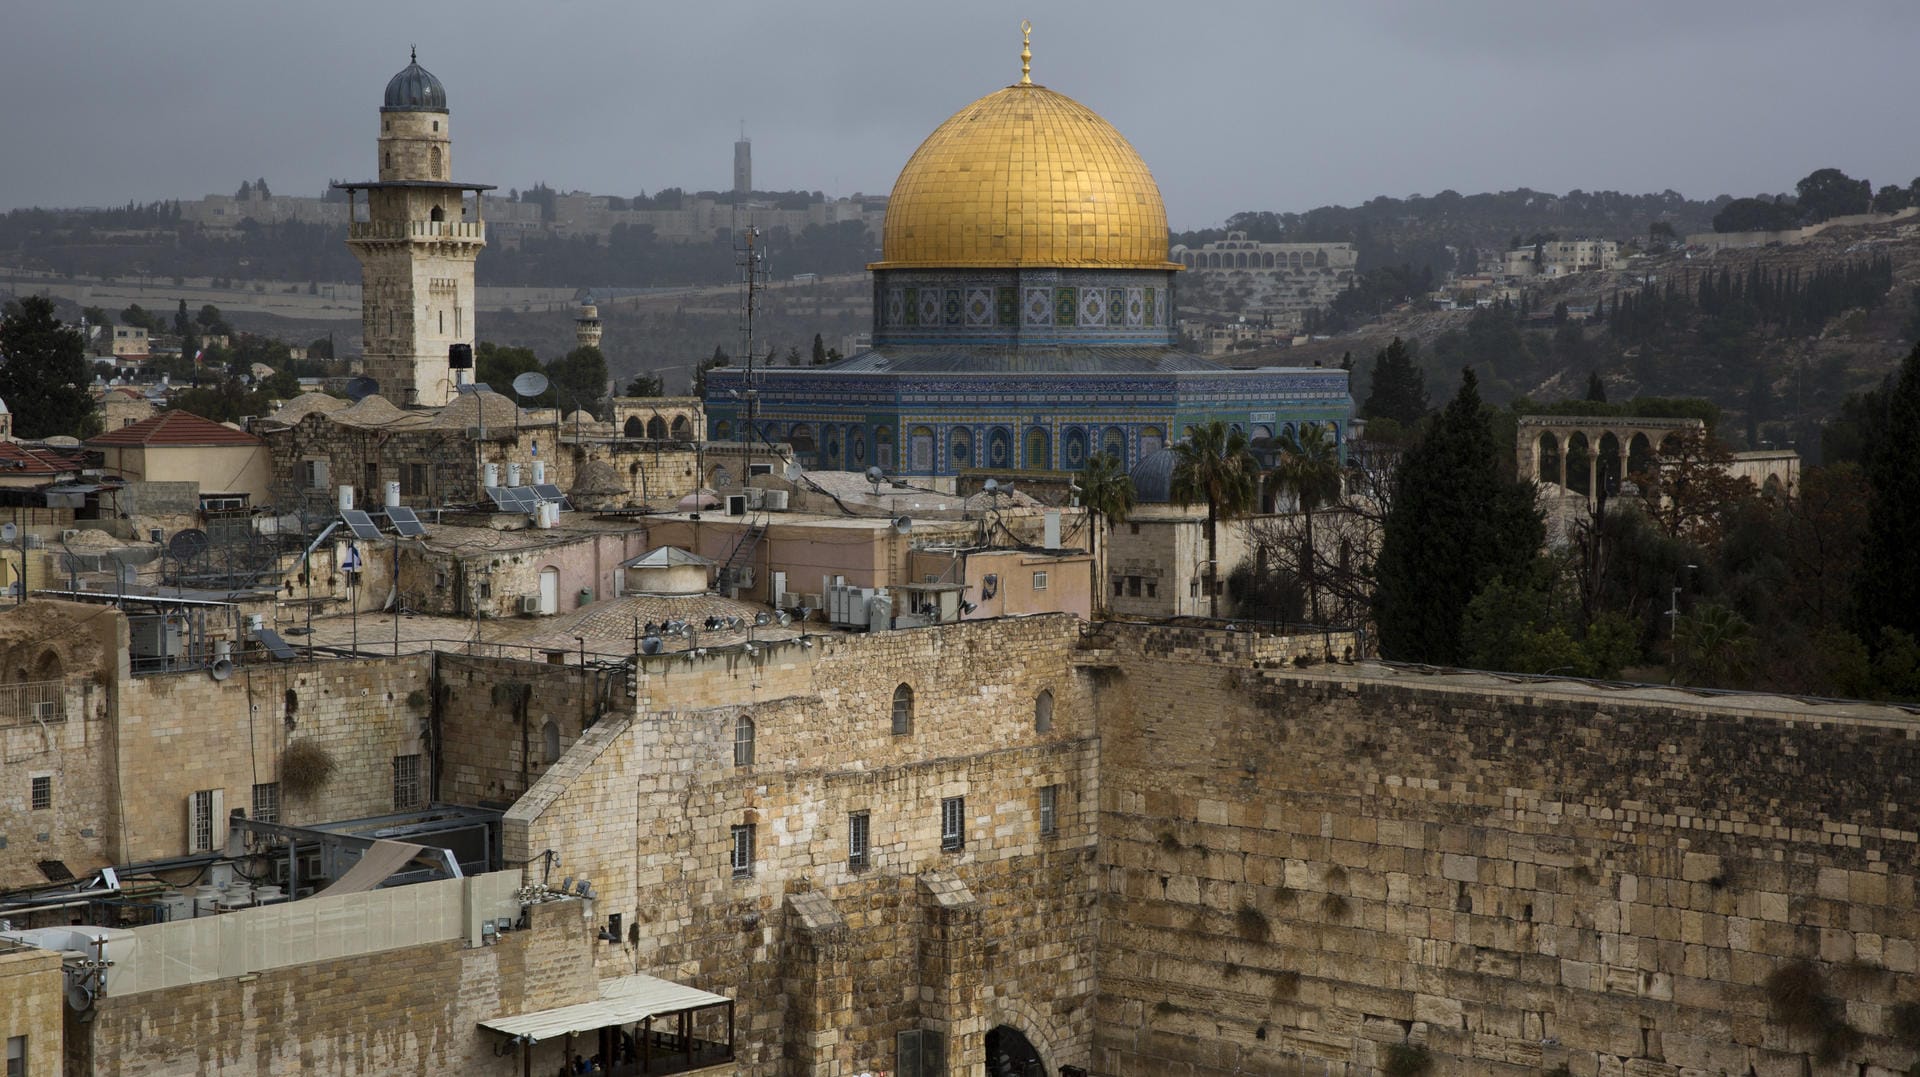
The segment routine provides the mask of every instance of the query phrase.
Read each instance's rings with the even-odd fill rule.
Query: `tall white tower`
[[[733,190],[735,194],[743,196],[750,194],[752,190],[751,142],[743,133],[734,145],[733,180]]]
[[[364,372],[379,383],[379,392],[394,403],[436,406],[450,402],[464,373],[449,369],[449,347],[474,340],[475,262],[486,241],[481,198],[492,186],[451,181],[449,116],[444,88],[438,79],[417,64],[417,57],[388,83],[381,113],[378,181],[335,185],[347,191],[350,210],[348,245],[363,266]]]
[[[598,348],[602,340],[602,324],[597,306],[590,295],[576,313],[576,338],[578,345]]]

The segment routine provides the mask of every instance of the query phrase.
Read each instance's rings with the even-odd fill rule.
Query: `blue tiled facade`
[[[970,470],[1079,470],[1095,452],[1114,452],[1127,468],[1191,427],[1217,418],[1242,428],[1253,438],[1276,437],[1305,423],[1329,425],[1342,441],[1353,409],[1346,372],[1334,368],[1233,370],[1175,348],[1171,271],[1082,269],[1076,270],[876,271],[874,348],[831,367],[757,369],[753,378],[760,438],[792,444],[804,465],[821,470],[861,470],[874,465],[898,476],[947,476]],[[743,436],[748,388],[745,370],[724,368],[708,372],[707,420],[711,439],[732,440]]]

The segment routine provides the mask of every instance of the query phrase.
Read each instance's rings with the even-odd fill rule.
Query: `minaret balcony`
[[[454,240],[485,243],[485,222],[395,221],[360,221],[349,224],[348,241]]]

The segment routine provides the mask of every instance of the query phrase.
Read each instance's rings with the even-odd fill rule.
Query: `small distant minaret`
[[[733,182],[733,190],[736,195],[744,196],[752,192],[751,143],[742,130],[742,136],[734,143]]]
[[[576,316],[576,340],[580,346],[599,348],[602,339],[603,331],[597,306],[589,296],[587,300],[580,308]]]

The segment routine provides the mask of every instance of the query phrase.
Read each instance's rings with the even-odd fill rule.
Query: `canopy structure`
[[[480,1023],[482,1027],[513,1038],[526,1052],[534,1043],[578,1036],[598,1036],[605,1056],[625,1055],[610,1071],[617,1073],[671,1073],[732,1060],[734,1003],[727,997],[649,975],[635,974],[602,982],[598,1000],[515,1015],[503,1015]],[[695,1036],[694,1012],[725,1007],[725,1040]],[[666,1018],[678,1019],[669,1024],[654,1024]],[[628,1026],[636,1026],[633,1037],[626,1034]]]
[[[732,1004],[726,997],[651,976],[638,974],[612,979],[602,984],[600,1000],[518,1015],[497,1017],[481,1023],[485,1027],[511,1036],[525,1036],[537,1042],[569,1034],[580,1034],[611,1026],[632,1024],[683,1011]]]

